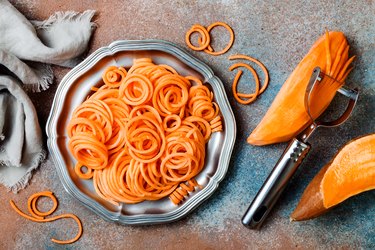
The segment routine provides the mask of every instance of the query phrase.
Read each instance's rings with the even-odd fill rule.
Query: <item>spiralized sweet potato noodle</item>
[[[262,70],[264,74],[264,81],[261,88],[257,73],[253,68],[251,65],[244,63],[236,63],[232,65],[229,69],[231,71],[235,69],[240,67],[244,67],[249,70],[252,74],[254,78],[256,85],[255,92],[250,94],[242,93],[237,91],[237,86],[239,82],[241,76],[243,72],[240,69],[237,73],[233,81],[232,87],[232,91],[235,98],[239,103],[243,104],[247,104],[251,103],[255,101],[257,97],[263,93],[267,87],[269,82],[269,76],[267,68],[259,61],[256,59],[249,56],[239,54],[237,55],[233,55],[229,57],[230,60],[241,59],[243,59],[248,60],[257,64]],[[242,98],[250,98],[246,100],[241,99]]]
[[[52,192],[48,191],[39,192],[34,194],[29,197],[28,202],[28,210],[30,215],[23,213],[15,204],[13,200],[10,200],[10,204],[15,211],[20,215],[25,218],[35,222],[50,222],[61,219],[66,218],[70,218],[77,222],[78,227],[78,231],[75,237],[69,240],[59,240],[52,238],[51,241],[58,244],[70,244],[76,242],[81,236],[83,232],[82,224],[80,220],[76,215],[68,213],[69,214],[63,214],[52,217],[44,218],[53,214],[57,208],[58,202],[56,198]],[[46,197],[51,199],[53,203],[53,207],[49,210],[45,212],[40,211],[37,207],[37,203],[40,197]]]
[[[192,49],[197,51],[201,51],[206,49],[209,46],[210,42],[210,37],[209,32],[206,28],[201,25],[197,24],[196,24],[191,27],[191,29],[186,33],[185,40],[186,44]],[[190,36],[195,32],[201,33],[200,34],[201,36],[199,40],[199,45],[198,47],[193,45],[190,40]]]
[[[234,33],[232,28],[227,24],[223,22],[214,22],[206,28],[199,24],[196,24],[192,26],[190,30],[186,33],[185,37],[185,41],[189,48],[190,48],[197,51],[203,51],[208,54],[216,56],[221,55],[225,53],[233,46],[234,40]],[[210,33],[213,28],[218,27],[216,26],[221,26],[225,28],[229,32],[230,36],[230,39],[228,43],[225,48],[219,51],[214,51],[214,50],[210,44],[212,40],[210,36]],[[198,32],[200,35],[199,39],[198,37],[198,42],[199,46],[195,46],[191,43],[190,39],[191,35],[195,32]]]

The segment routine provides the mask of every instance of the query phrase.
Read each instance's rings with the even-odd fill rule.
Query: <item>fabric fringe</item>
[[[40,81],[36,84],[37,88],[36,89],[34,88],[33,92],[40,92],[42,88],[43,91],[49,88],[49,86],[53,83],[54,75],[52,69],[50,65],[45,65],[45,66],[42,71],[42,77]]]
[[[32,24],[38,29],[47,29],[52,25],[57,22],[64,21],[79,22],[83,21],[90,22],[93,17],[96,13],[96,11],[94,10],[87,10],[83,12],[82,13],[74,11],[59,11],[50,16],[47,20],[41,21],[32,21]],[[93,22],[90,23],[91,30],[92,29],[94,29],[98,26]]]
[[[41,21],[30,21],[36,29],[46,29],[50,28],[54,24],[60,22],[86,22],[90,24],[90,29],[96,29],[96,23],[90,21],[97,12],[94,10],[87,10],[81,13],[74,11],[68,11],[64,12],[60,11],[53,14],[47,20]],[[24,84],[26,90],[34,92],[40,92],[49,88],[53,81],[54,77],[52,69],[50,65],[45,64],[41,67],[34,68],[36,73],[40,79],[37,83],[29,84]],[[76,64],[82,60],[82,58],[77,58]]]
[[[90,29],[93,30],[97,27],[95,23],[90,21],[97,12],[94,10],[87,10],[81,13],[73,11],[57,12],[44,21],[30,21],[34,26],[34,28],[42,34],[48,34],[48,31],[55,32],[59,32],[58,28],[65,28],[69,26],[75,26],[79,27],[80,22],[83,27],[83,31],[89,33]],[[17,177],[24,175],[14,185],[8,184],[4,174],[0,174],[0,184],[4,185],[7,189],[9,191],[16,193],[25,188],[29,184],[34,172],[41,164],[45,160],[48,152],[42,149],[41,152],[36,153],[27,156],[33,159],[25,166],[21,165],[22,170],[19,170]],[[35,74],[35,79],[31,79],[34,83],[24,84],[23,87],[34,92],[39,92],[48,89],[54,78],[54,74],[50,65],[36,63],[38,64],[28,63]],[[83,40],[81,46],[75,46],[81,51],[86,47],[92,33]],[[59,58],[55,58],[54,64],[64,66],[64,62],[60,62]],[[70,65],[71,61],[75,63],[75,58],[66,61],[66,65]],[[4,164],[6,168],[6,165],[13,165],[5,162],[0,162],[0,165]],[[71,41],[75,41],[76,37],[72,37]],[[0,140],[4,139],[0,133]],[[77,32],[80,32],[79,28]],[[56,38],[58,36],[52,36]]]
[[[16,194],[17,193],[22,189],[24,189],[29,183],[33,175],[34,170],[38,168],[42,161],[46,159],[47,154],[45,150],[42,150],[34,159],[31,163],[31,164],[29,168],[23,177],[15,184],[11,186],[6,185],[3,176],[0,175],[0,183],[4,185],[7,189],[7,191],[10,191]]]
[[[38,82],[34,83],[26,84],[23,85],[24,87],[27,91],[36,92],[40,92],[48,89],[49,87],[53,82],[54,78],[54,74],[51,65],[45,64],[41,64],[40,66],[36,67],[31,66],[31,67],[39,79]]]

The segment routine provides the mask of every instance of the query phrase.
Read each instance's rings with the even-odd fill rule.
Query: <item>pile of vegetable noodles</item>
[[[170,195],[172,202],[178,204],[188,192],[193,191],[198,184],[193,178],[203,170],[205,159],[205,146],[212,133],[222,130],[221,118],[219,114],[219,107],[213,100],[213,93],[198,78],[191,76],[181,76],[171,66],[154,64],[149,58],[134,59],[134,64],[128,71],[122,67],[111,66],[104,71],[102,78],[104,83],[101,87],[91,89],[95,92],[75,109],[67,128],[69,139],[69,149],[77,161],[75,172],[82,179],[93,179],[93,185],[98,195],[104,199],[114,204],[119,202],[130,203],[137,203],[146,200],[157,200]]]

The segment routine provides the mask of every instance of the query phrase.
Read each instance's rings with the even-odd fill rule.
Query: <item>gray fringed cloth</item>
[[[82,13],[70,12],[57,12],[45,21],[29,21],[6,0],[0,0],[0,183],[13,192],[17,192],[28,184],[33,172],[45,158],[46,154],[43,145],[41,129],[38,120],[36,111],[25,90],[37,91],[46,90],[53,80],[53,73],[48,63],[67,67],[73,67],[80,61],[80,57],[86,49],[95,25],[90,21],[96,12],[90,9]]]

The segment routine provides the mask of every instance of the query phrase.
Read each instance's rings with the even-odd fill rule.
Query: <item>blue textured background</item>
[[[68,195],[63,189],[49,157],[37,172],[29,187],[17,195],[7,193],[4,187],[0,187],[0,249],[50,249],[59,247],[49,241],[52,236],[67,238],[75,233],[75,224],[68,220],[47,224],[35,224],[16,216],[7,203],[10,198],[21,204],[26,203],[27,197],[34,192],[49,189],[55,192],[60,201],[59,213],[74,212],[83,220],[84,234],[78,242],[63,248],[106,249],[140,249],[148,247],[166,249],[208,249],[301,248],[305,249],[318,248],[375,249],[375,191],[370,191],[349,199],[319,218],[305,222],[289,222],[289,215],[295,207],[304,189],[313,177],[333,156],[340,147],[353,138],[375,131],[375,19],[375,1],[237,1],[233,0],[199,1],[93,1],[85,0],[68,2],[35,0],[17,1],[11,1],[30,19],[45,19],[55,11],[97,9],[99,14],[96,19],[98,26],[90,46],[90,52],[117,39],[166,39],[184,47],[184,33],[196,22],[206,26],[215,21],[225,21],[233,27],[236,37],[233,48],[224,56],[215,57],[197,52],[191,52],[212,67],[224,84],[238,123],[238,136],[227,176],[213,196],[184,219],[173,224],[137,227],[123,226],[104,221]],[[261,231],[252,231],[242,226],[240,219],[258,190],[285,148],[286,144],[263,147],[255,147],[247,144],[246,139],[265,113],[285,80],[318,37],[324,32],[325,28],[344,31],[351,46],[350,55],[356,55],[355,68],[348,78],[347,83],[350,87],[358,86],[361,92],[357,107],[349,121],[339,128],[318,130],[311,139],[312,150],[281,198]],[[235,73],[228,70],[231,63],[226,57],[235,53],[247,54],[259,59],[268,67],[271,79],[268,89],[255,103],[247,106],[236,103],[232,97],[230,86]],[[56,87],[67,70],[55,66],[56,82],[48,91],[32,95],[42,126],[45,125]],[[214,45],[223,46],[228,36],[220,35],[221,29],[213,31]],[[240,89],[250,91],[254,88],[249,84],[241,84]],[[245,77],[244,82],[252,80]]]

